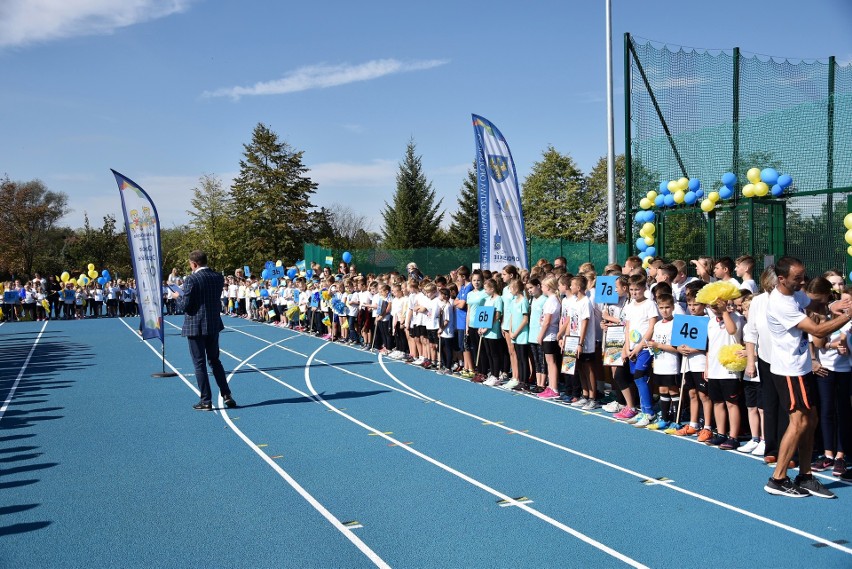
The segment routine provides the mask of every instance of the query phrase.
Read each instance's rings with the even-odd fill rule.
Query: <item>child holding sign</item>
[[[712,437],[712,432],[709,427],[712,419],[713,406],[708,393],[705,373],[706,369],[706,350],[690,346],[685,343],[680,343],[677,348],[682,357],[682,364],[681,368],[685,390],[688,395],[690,403],[690,418],[689,423],[674,431],[667,429],[666,433],[678,436],[689,436],[698,434],[698,442],[705,442]],[[696,301],[695,296],[703,285],[703,281],[696,281],[686,286],[685,295],[689,315],[696,317],[706,317],[706,307]],[[705,428],[700,429],[699,414],[702,409],[705,420]]]

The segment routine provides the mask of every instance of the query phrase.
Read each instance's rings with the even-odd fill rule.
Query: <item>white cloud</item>
[[[273,95],[291,93],[314,89],[333,87],[355,82],[366,81],[393,74],[430,69],[447,64],[448,60],[431,60],[408,62],[402,62],[395,59],[380,59],[356,65],[343,64],[337,65],[328,65],[324,64],[302,67],[288,73],[280,79],[257,83],[247,87],[239,86],[222,88],[211,91],[205,91],[201,96],[208,97],[230,97],[237,101],[241,96]]]
[[[163,17],[186,10],[192,0],[3,0],[0,4],[0,47],[24,46],[72,37],[112,33],[116,29]]]

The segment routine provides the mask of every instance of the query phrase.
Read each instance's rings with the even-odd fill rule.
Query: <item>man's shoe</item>
[[[802,498],[811,496],[810,492],[797,485],[787,477],[780,481],[776,481],[775,479],[770,477],[764,489],[767,493],[794,498]]]
[[[229,395],[223,398],[225,406],[228,408],[236,408],[237,404],[233,397]]]
[[[823,486],[820,481],[816,479],[813,475],[804,475],[806,476],[800,475],[796,476],[794,483],[811,495],[818,497],[831,499],[836,498],[835,494]]]
[[[193,406],[193,409],[203,411],[212,411],[212,403],[210,402],[203,402],[199,401],[198,403]]]

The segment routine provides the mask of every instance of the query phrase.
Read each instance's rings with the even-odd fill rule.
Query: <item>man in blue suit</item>
[[[187,337],[200,393],[200,401],[192,408],[207,411],[212,410],[212,395],[207,368],[209,364],[226,407],[233,408],[238,406],[231,394],[223,367],[220,360],[219,332],[225,328],[220,317],[221,303],[220,299],[224,284],[224,276],[207,267],[207,256],[203,251],[195,250],[190,253],[189,262],[193,273],[186,278],[183,284],[183,294],[172,293],[172,298],[177,300],[178,309],[184,311],[185,317],[181,335]]]

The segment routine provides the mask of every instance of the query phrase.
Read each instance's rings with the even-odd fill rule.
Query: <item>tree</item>
[[[331,232],[321,244],[329,248],[343,251],[348,250],[367,249],[375,247],[377,241],[374,233],[366,215],[355,213],[351,207],[342,205],[338,203],[327,209],[323,209]]]
[[[443,219],[444,213],[439,211],[442,201],[435,202],[435,192],[423,173],[421,158],[415,154],[415,144],[412,138],[408,143],[404,160],[400,165],[396,180],[396,191],[393,198],[393,206],[386,203],[382,215],[385,223],[382,231],[385,248],[396,249],[421,248],[435,245],[437,232]]]
[[[452,247],[458,248],[479,246],[479,213],[478,188],[475,170],[476,164],[468,171],[457,198],[458,210],[451,215],[452,221],[447,234],[447,239]]]
[[[234,229],[228,214],[230,203],[229,193],[223,187],[222,180],[211,174],[204,174],[199,179],[198,186],[192,189],[193,195],[191,202],[193,209],[186,211],[190,217],[190,226],[197,240],[195,248],[204,250],[207,254],[210,267],[219,267],[227,250],[228,236]]]
[[[87,212],[84,215],[84,226],[66,239],[65,256],[65,268],[74,270],[81,269],[91,263],[100,269],[113,268],[126,265],[129,256],[126,235],[116,232],[116,218],[111,213],[103,217],[103,226],[98,229],[91,227]]]
[[[542,160],[533,164],[532,171],[523,182],[522,202],[527,233],[532,237],[581,241],[589,240],[596,217],[594,198],[586,189],[585,179],[582,172],[569,155],[563,155],[556,151],[551,145],[543,153]]]
[[[68,196],[62,192],[51,192],[39,179],[26,182],[13,182],[7,176],[0,181],[0,201],[3,205],[0,211],[0,263],[11,271],[21,271],[27,275],[31,275],[37,258],[41,252],[47,248],[49,236],[57,223],[68,211]]]
[[[233,234],[229,239],[229,247],[242,256],[245,263],[257,266],[274,259],[295,259],[301,255],[303,242],[310,230],[310,217],[313,207],[310,200],[318,185],[306,175],[308,168],[302,163],[303,151],[297,151],[285,142],[279,142],[277,135],[260,122],[254,129],[251,143],[244,145],[244,157],[240,162],[240,173],[231,187],[230,213],[235,224]]]
[[[596,217],[592,230],[591,239],[598,242],[606,242],[609,234],[608,221],[608,205],[607,156],[602,156],[595,165],[586,180],[587,191],[595,197],[594,206]],[[625,160],[624,154],[620,154],[615,157],[615,190],[617,241],[622,243],[625,238]]]

